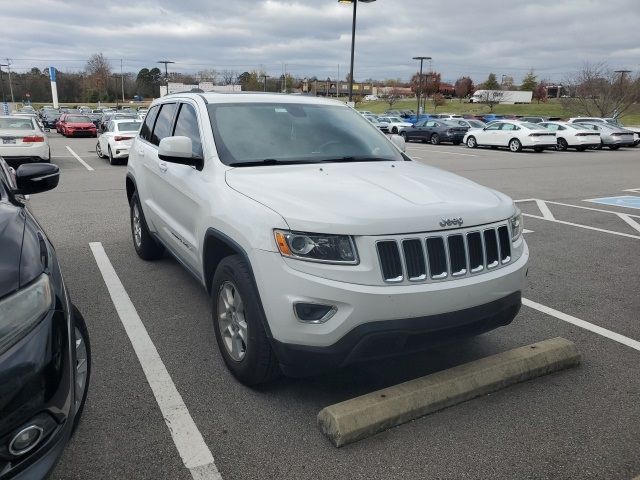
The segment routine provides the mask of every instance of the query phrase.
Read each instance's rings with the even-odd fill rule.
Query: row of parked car
[[[464,144],[470,148],[485,146],[494,148],[505,147],[515,152],[530,148],[538,152],[548,149],[566,150],[571,148],[577,151],[583,151],[589,148],[598,149],[605,147],[616,150],[622,147],[636,147],[640,142],[640,128],[624,127],[618,120],[611,118],[583,117],[570,118],[566,121],[542,117],[496,118],[487,122],[476,117],[466,118],[461,115],[449,114],[430,115],[415,122],[399,116],[385,115],[376,116],[365,111],[363,116],[385,133],[401,135],[407,141],[420,141],[437,145],[441,143]]]

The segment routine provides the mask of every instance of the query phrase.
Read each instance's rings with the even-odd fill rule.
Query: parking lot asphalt
[[[261,389],[244,388],[228,373],[216,348],[207,293],[169,256],[151,264],[138,258],[132,246],[124,182],[126,166],[112,166],[94,154],[95,139],[66,139],[51,132],[52,161],[59,165],[62,173],[59,188],[30,198],[31,206],[56,248],[73,300],[85,316],[90,331],[93,356],[93,375],[82,423],[51,478],[60,479],[192,479],[183,462],[100,273],[88,243],[100,242],[224,479],[336,478],[371,479],[417,478],[630,479],[640,474],[640,349],[632,347],[640,338],[640,231],[632,226],[640,210],[589,203],[585,199],[640,194],[624,190],[640,188],[640,148],[609,151],[522,153],[440,145],[408,144],[408,152],[415,160],[454,172],[513,196],[525,213],[526,238],[532,254],[525,298],[562,314],[553,316],[525,305],[512,325],[458,344],[439,347],[425,354],[346,368],[317,378],[282,380]],[[316,429],[316,415],[323,406],[491,354],[560,335],[576,343],[584,358],[580,367],[523,383],[442,411],[337,450]],[[618,337],[588,330],[583,326],[601,327],[632,342],[624,345]],[[579,326],[561,318],[563,313],[589,323]],[[74,157],[74,153],[91,167],[90,171]]]

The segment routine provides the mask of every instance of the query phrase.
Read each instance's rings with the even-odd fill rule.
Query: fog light
[[[314,323],[316,324],[323,323],[330,319],[337,311],[337,306],[329,305],[298,302],[294,304],[294,312],[299,320],[308,323]]]
[[[36,447],[42,437],[43,429],[39,426],[35,425],[31,425],[19,431],[12,439],[9,445],[9,452],[13,455],[19,456],[24,454]]]

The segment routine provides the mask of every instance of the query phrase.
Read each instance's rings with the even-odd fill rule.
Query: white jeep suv
[[[438,342],[478,334],[511,322],[520,308],[529,254],[522,233],[522,215],[509,197],[458,176],[410,160],[403,152],[403,140],[398,136],[389,139],[348,105],[328,99],[270,94],[185,94],[168,95],[154,102],[131,148],[126,183],[134,247],[141,258],[152,261],[168,250],[211,293],[212,323],[223,359],[233,374],[246,385],[266,382],[278,374],[306,375],[364,360],[424,349]]]

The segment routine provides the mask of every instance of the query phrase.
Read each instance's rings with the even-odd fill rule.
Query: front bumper
[[[97,130],[93,129],[94,130],[75,130],[67,129],[66,131],[66,135],[70,137],[96,137],[97,135]]]
[[[8,476],[27,479],[44,478],[59,458],[70,436],[74,419],[73,406],[73,360],[71,330],[72,321],[71,316],[60,310],[50,312],[30,333],[0,356],[0,477]],[[9,453],[8,444],[15,433],[29,424],[42,414],[50,421],[50,428],[45,430],[43,439],[33,450],[17,457]]]
[[[414,318],[373,322],[358,326],[334,344],[326,347],[317,347],[283,343],[273,339],[272,345],[284,373],[289,376],[303,376],[315,374],[349,364],[383,358],[396,355],[422,351],[432,346],[474,336],[511,323],[519,311],[521,304],[521,292],[517,291],[507,296],[489,303],[467,309],[436,315]]]
[[[252,265],[271,336],[279,343],[322,348],[334,345],[353,330],[363,325],[377,322],[421,318],[428,323],[430,317],[464,310],[493,302],[524,289],[529,253],[524,241],[521,256],[512,263],[490,272],[449,281],[415,284],[391,285],[367,285],[330,279],[294,269],[278,253],[260,250],[253,250]],[[321,324],[309,324],[298,320],[293,309],[294,302],[318,303],[337,306],[337,313],[326,322]],[[341,266],[342,270],[353,268],[348,266]]]

